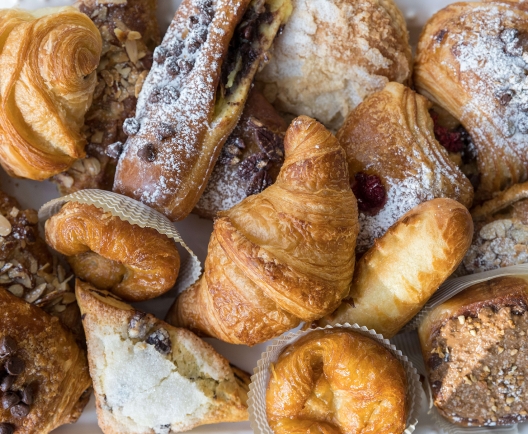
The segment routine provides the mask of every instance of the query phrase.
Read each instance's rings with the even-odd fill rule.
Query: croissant
[[[168,321],[232,343],[252,345],[273,338],[305,321],[311,321],[331,312],[348,293],[355,263],[355,245],[358,229],[356,200],[350,189],[344,151],[329,131],[312,119],[302,116],[293,121],[285,136],[285,161],[276,182],[261,193],[249,197],[226,212],[222,212],[216,221],[209,245],[204,274],[199,281],[179,296],[168,315]]]
[[[439,12],[430,19],[423,31],[418,44],[414,75],[414,80],[417,90],[446,110],[460,122],[469,134],[475,148],[475,155],[479,178],[475,196],[477,202],[489,199],[497,192],[528,179],[528,94],[525,88],[525,70],[528,58],[524,46],[524,33],[528,31],[528,12],[521,2],[490,2],[469,2],[452,4]]]
[[[375,239],[380,237],[404,214],[422,202],[436,198],[450,198],[458,201],[467,207],[471,206],[473,195],[473,188],[471,183],[449,157],[447,150],[435,139],[433,122],[429,114],[431,104],[424,98],[403,85],[396,83],[389,83],[383,90],[366,99],[349,117],[337,135],[339,142],[344,148],[347,154],[350,182],[358,201],[360,228],[357,244],[358,254],[362,254],[372,246]]]
[[[127,136],[122,129],[125,121],[135,115],[137,98],[152,65],[153,48],[159,44],[159,30],[156,15],[157,0],[128,0],[124,2],[100,2],[96,0],[80,0],[74,6],[93,20],[100,32],[105,46],[97,72],[97,83],[92,104],[85,117],[83,136],[87,139],[86,158],[78,160],[67,171],[51,178],[57,185],[62,196],[84,189],[112,189],[117,161]]]
[[[0,10],[0,143],[0,162],[9,175],[39,180],[43,180],[70,167],[76,159],[84,156],[85,140],[80,133],[85,114],[91,104],[96,82],[96,72],[102,48],[102,41],[98,30],[88,17],[69,7],[65,8],[51,8],[30,13],[19,10]]]

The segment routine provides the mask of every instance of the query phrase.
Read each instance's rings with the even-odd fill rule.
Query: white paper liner
[[[528,264],[523,264],[488,271],[447,280],[433,295],[418,314],[401,330],[402,333],[417,329],[424,318],[431,310],[443,303],[470,286],[502,276],[528,275]]]
[[[187,251],[190,255],[181,255],[181,263],[176,285],[178,293],[184,290],[197,281],[203,271],[199,260],[189,247],[185,243],[173,224],[167,217],[146,205],[131,198],[112,192],[94,189],[86,189],[55,199],[43,205],[38,212],[39,222],[42,228],[46,220],[58,213],[66,202],[75,202],[93,205],[125,221],[143,228],[152,228],[174,240]]]
[[[314,331],[337,328],[344,328],[353,330],[359,334],[371,338],[389,350],[402,364],[405,370],[407,379],[407,397],[409,405],[409,411],[406,428],[403,434],[410,434],[415,431],[420,410],[420,398],[422,390],[417,370],[404,354],[381,335],[357,324],[351,325],[347,323],[342,325],[328,326],[288,333],[274,340],[262,355],[254,371],[249,388],[248,400],[249,420],[255,434],[274,434],[267,421],[265,397],[270,375],[270,363],[274,363],[285,348],[303,336]]]

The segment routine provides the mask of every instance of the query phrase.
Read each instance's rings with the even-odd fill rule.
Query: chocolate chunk
[[[195,37],[195,40],[201,44],[205,43],[206,42],[208,33],[206,29],[204,28],[197,30]]]
[[[157,155],[157,151],[152,143],[149,143],[138,150],[137,155],[141,159],[146,162],[151,162],[155,161]]]
[[[241,34],[242,38],[248,41],[252,41],[254,37],[255,33],[255,28],[253,25],[249,24],[242,30]]]
[[[195,27],[199,22],[199,17],[198,17],[195,15],[194,15],[189,18],[189,26],[191,29]]]
[[[25,368],[25,364],[23,360],[16,356],[11,358],[6,362],[5,367],[5,368],[9,374],[14,375],[19,375],[23,372]]]
[[[15,428],[12,424],[6,423],[0,423],[0,434],[13,434],[15,430]]]
[[[189,37],[187,43],[187,49],[191,54],[196,52],[201,45],[201,42],[194,37]],[[178,69],[179,71],[179,66]]]
[[[508,105],[513,98],[515,94],[515,91],[511,89],[509,89],[502,91],[498,92],[496,96],[497,96],[501,105]]]
[[[128,336],[132,339],[145,339],[146,335],[148,331],[148,324],[146,320],[147,314],[142,312],[137,311],[134,315],[129,322],[128,329]]]
[[[504,51],[508,54],[514,56],[522,56],[523,50],[519,37],[519,31],[515,29],[506,29],[501,32],[500,37],[501,40],[504,44]]]
[[[212,17],[211,15],[202,12],[199,16],[199,21],[201,25],[208,26],[211,21]]]
[[[21,401],[20,400],[19,396],[15,393],[10,391],[3,393],[1,400],[2,405],[3,409],[8,409],[17,404]]]
[[[160,100],[161,96],[161,92],[159,88],[155,88],[151,93],[149,97],[149,102],[154,103],[158,103]]]
[[[523,134],[528,134],[528,117],[524,117],[520,119],[517,126],[518,126],[519,131]]]
[[[271,12],[266,11],[266,12],[261,13],[258,17],[258,23],[261,24],[268,24],[268,25],[272,23],[274,19],[274,14]]]
[[[33,382],[29,384],[20,392],[21,401],[29,406],[33,404],[34,400],[34,396],[37,390],[37,382]]]
[[[165,104],[171,104],[177,101],[180,95],[179,91],[174,87],[172,86],[166,86],[163,90],[161,94],[161,98]]]
[[[245,191],[248,196],[260,193],[261,192],[271,185],[272,185],[273,181],[269,173],[265,170],[261,170],[254,175],[250,181]]]
[[[180,71],[180,69],[177,62],[177,57],[172,56],[167,59],[165,65],[167,72],[173,77],[178,75]]]
[[[428,364],[431,371],[433,371],[437,369],[443,362],[444,360],[437,355],[439,354],[434,353],[429,357]]]
[[[283,137],[266,128],[263,123],[252,117],[248,122],[248,125],[254,129],[254,135],[256,143],[257,143],[262,151],[265,152],[269,159],[274,162],[281,162],[284,157],[284,148]]]
[[[183,41],[179,40],[175,40],[169,47],[169,54],[176,57],[180,56],[183,50],[184,45]]]
[[[11,407],[10,411],[13,416],[17,418],[21,418],[26,417],[29,413],[30,410],[28,405],[21,403]]]
[[[162,140],[171,136],[175,133],[175,132],[174,128],[170,125],[165,123],[161,123],[156,133],[158,140]]]
[[[15,340],[11,337],[9,336],[5,336],[0,339],[0,358],[4,358],[10,355],[15,353],[17,349],[17,345]]]
[[[7,375],[7,376],[3,378],[0,384],[0,390],[3,392],[7,392],[12,386],[16,378],[15,376]]]
[[[187,74],[191,71],[193,66],[191,62],[188,61],[183,59],[179,59],[177,62],[178,66],[179,66],[180,70],[183,74]]]
[[[161,328],[150,334],[146,341],[147,344],[154,345],[156,350],[165,356],[171,352],[171,342],[169,334],[165,329]]]
[[[135,135],[139,132],[140,128],[140,124],[139,121],[134,118],[126,118],[123,124],[123,131],[126,135],[130,136]]]
[[[434,39],[437,43],[441,43],[443,40],[445,36],[448,32],[446,29],[442,29],[434,35]]]
[[[258,154],[254,154],[245,159],[240,165],[238,169],[238,173],[240,177],[244,180],[248,181],[252,180],[254,174],[260,171],[269,169],[271,165],[269,159],[264,152]]]
[[[111,158],[114,159],[118,159],[121,154],[123,150],[124,144],[121,142],[115,142],[107,147],[105,151],[106,155]]]
[[[169,51],[164,47],[162,46],[158,46],[154,51],[154,58],[155,62],[159,64],[164,63],[166,59],[169,55]]]

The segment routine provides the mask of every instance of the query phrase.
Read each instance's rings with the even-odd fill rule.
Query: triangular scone
[[[97,290],[90,285],[77,280],[76,290],[87,338],[89,364],[94,386],[99,424],[105,434],[123,433],[132,434],[157,434],[187,431],[198,425],[222,422],[233,422],[247,420],[248,416],[246,403],[249,379],[246,373],[231,368],[228,362],[209,345],[187,330],[173,327],[149,314],[138,311],[106,292]]]

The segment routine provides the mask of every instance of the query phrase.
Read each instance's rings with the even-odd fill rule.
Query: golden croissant
[[[331,133],[315,120],[302,116],[293,121],[285,136],[285,161],[276,182],[260,194],[251,196],[229,210],[219,214],[209,245],[204,274],[198,282],[184,292],[173,305],[168,315],[168,322],[233,343],[252,345],[271,339],[296,326],[302,321],[311,321],[333,311],[348,293],[355,264],[355,245],[358,231],[357,204],[349,185],[345,153]]]
[[[99,31],[88,17],[71,7],[61,8],[51,8],[30,13],[18,10],[0,10],[0,144],[0,163],[11,176],[42,180],[65,170],[72,165],[75,159],[83,157],[86,141],[81,134],[85,114],[91,104],[96,82],[96,72],[102,48],[102,41]]]

